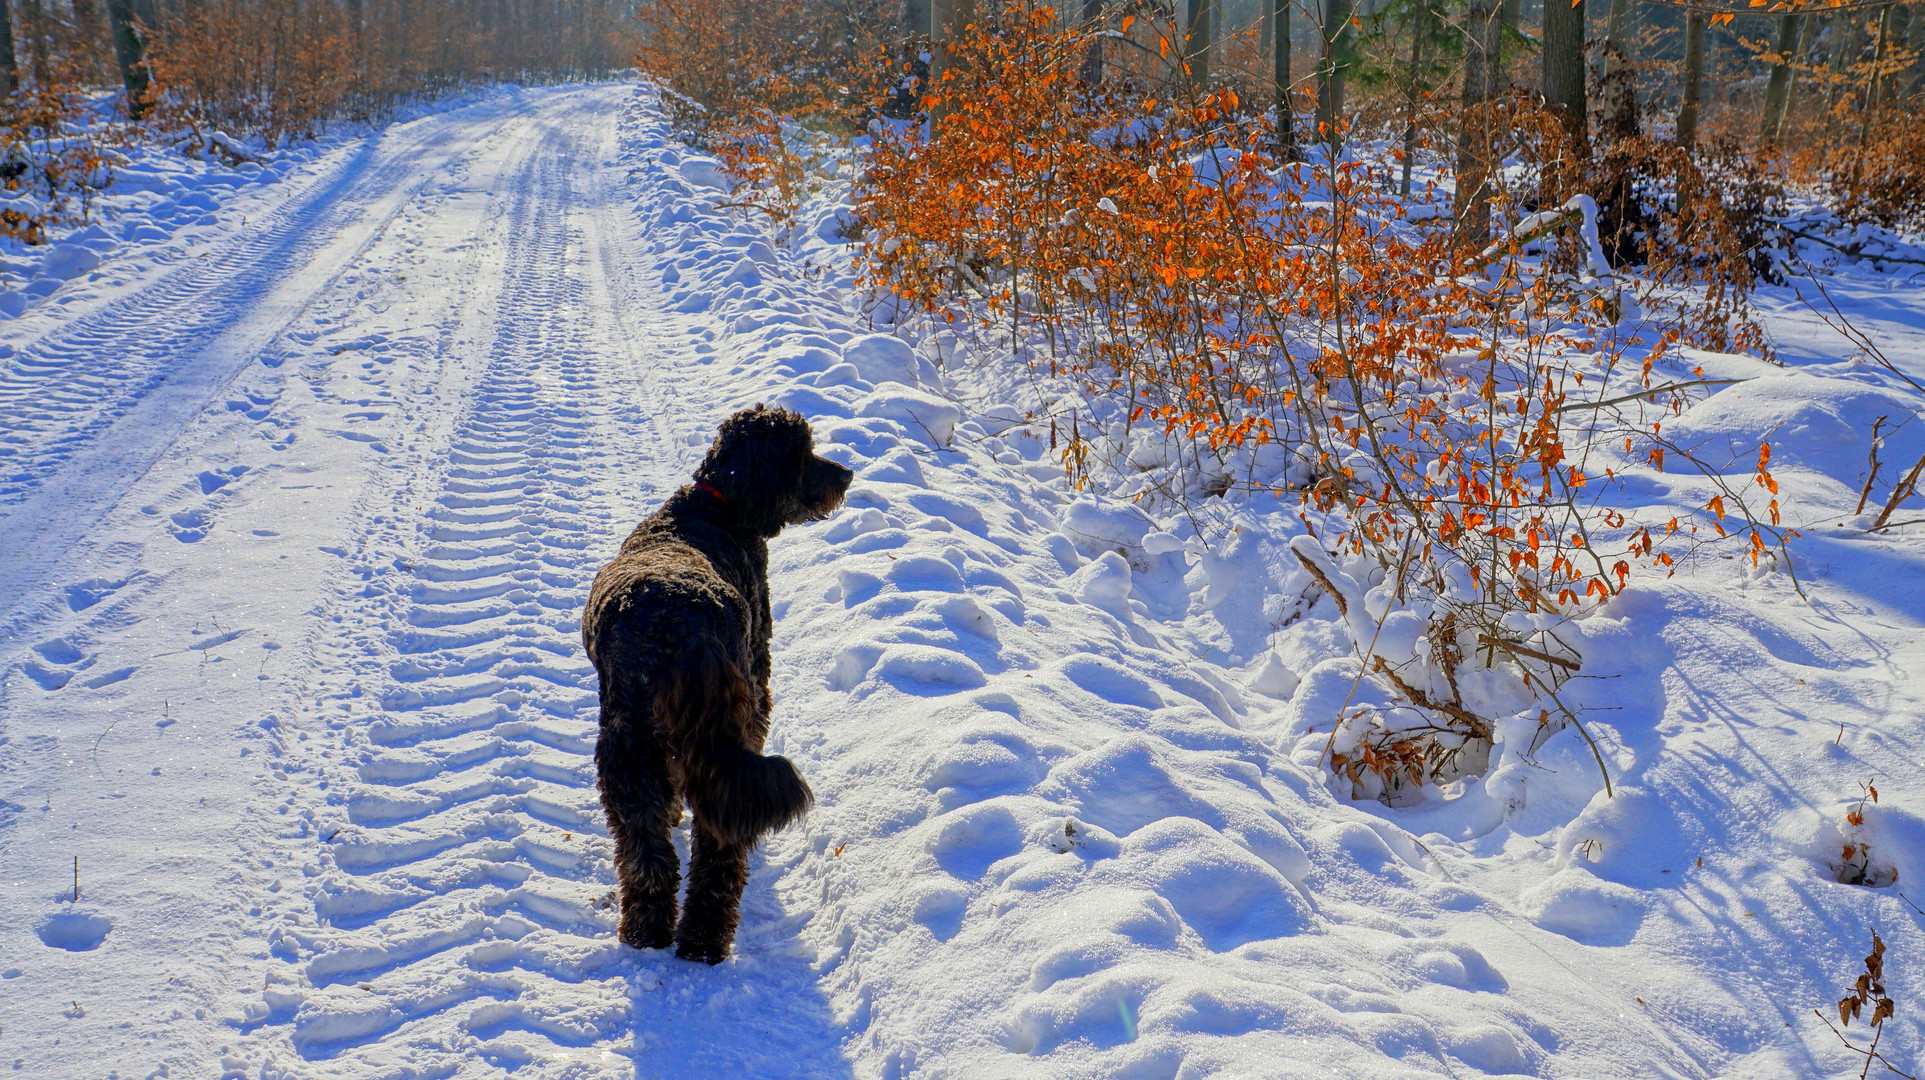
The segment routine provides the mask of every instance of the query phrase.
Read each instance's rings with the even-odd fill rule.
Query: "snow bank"
[[[866,392],[886,379],[919,389],[913,401],[998,399],[961,364],[941,381],[851,320],[825,317],[839,297],[818,291],[785,326],[770,319],[799,295],[765,280],[762,296],[711,291],[719,318],[753,330],[719,346],[751,378],[755,356],[784,357],[778,380],[735,400],[778,399],[810,415],[824,451],[858,471],[845,512],[782,537],[772,554],[779,601],[776,748],[800,761],[822,800],[804,826],[771,842],[764,868],[825,991],[858,1076],[1757,1075],[1837,1057],[1807,1025],[1731,1038],[1788,999],[1825,1004],[1839,960],[1800,962],[1766,979],[1721,947],[1689,906],[1755,886],[1786,908],[1771,953],[1820,955],[1878,896],[1827,881],[1828,870],[1727,822],[1680,830],[1662,731],[1697,731],[1691,699],[1656,691],[1657,672],[1699,670],[1681,586],[1635,592],[1577,638],[1591,670],[1620,680],[1574,691],[1618,785],[1607,798],[1588,747],[1574,730],[1543,740],[1534,715],[1505,730],[1531,752],[1406,811],[1333,797],[1318,755],[1340,708],[1374,699],[1356,681],[1358,632],[1301,568],[1302,527],[1259,505],[1227,508],[1215,540],[1099,496],[1070,497],[1044,439],[1005,404],[933,430],[920,412],[877,408]],[[1853,447],[1813,432],[1785,462],[1845,484]],[[678,246],[677,287],[714,290],[731,263]],[[1721,428],[1704,406],[1679,429],[1738,441],[1790,417],[1751,417]],[[816,265],[838,266],[835,230],[801,229],[783,245]],[[1364,580],[1349,601],[1372,630],[1381,607]],[[1812,399],[1852,415],[1864,405],[1832,385]],[[1724,789],[1702,776],[1686,806]],[[1781,604],[1785,581],[1751,583]],[[871,348],[887,349],[891,375],[875,370]],[[1353,574],[1319,550],[1334,581]],[[664,224],[689,212],[664,204]]]

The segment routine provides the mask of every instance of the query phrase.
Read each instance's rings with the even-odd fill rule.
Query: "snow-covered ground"
[[[1309,753],[1356,670],[1344,624],[1292,555],[1282,513],[1231,506],[1211,543],[1068,489],[1042,435],[957,408],[985,389],[867,325],[824,225],[779,244],[729,196],[712,162],[676,145],[647,92],[631,84],[497,92],[317,151],[273,180],[220,198],[214,220],[134,235],[0,331],[0,1061],[31,1077],[1605,1077],[1817,1077],[1859,1067],[1810,1011],[1834,1007],[1879,931],[1898,1012],[1880,1046],[1904,1066],[1921,1060],[1925,878],[1924,546],[1917,527],[1874,537],[1852,518],[1874,416],[1915,417],[1925,395],[1875,364],[1788,290],[1759,297],[1787,368],[1704,355],[1708,375],[1753,376],[1685,412],[1678,433],[1731,442],[1740,475],[1769,437],[1804,586],[1714,553],[1675,578],[1637,586],[1583,626],[1577,698],[1617,785],[1610,797],[1575,730],[1438,803],[1400,809],[1336,798]],[[608,849],[593,788],[594,690],[575,621],[589,578],[628,527],[687,477],[723,415],[759,400],[808,413],[824,451],[859,470],[846,510],[774,542],[776,749],[798,760],[820,806],[757,856],[736,958],[713,970],[615,944]],[[1845,265],[1825,288],[1893,363],[1925,383],[1925,299],[1907,278]],[[1709,497],[1686,476],[1629,476],[1625,499],[1690,509]],[[1837,883],[1834,863],[1849,838],[1898,878],[1884,889]],[[1885,444],[1886,480],[1925,451],[1916,419]],[[1861,830],[1845,835],[1863,780],[1880,789]]]

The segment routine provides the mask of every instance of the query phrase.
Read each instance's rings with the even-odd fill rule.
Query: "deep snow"
[[[1745,452],[1770,437],[1803,587],[1714,552],[1673,579],[1639,585],[1581,626],[1579,697],[1617,786],[1606,798],[1588,749],[1570,730],[1442,802],[1398,809],[1332,796],[1314,758],[1356,670],[1348,630],[1293,556],[1294,518],[1258,501],[1222,507],[1218,537],[1068,489],[1041,433],[1006,420],[957,348],[875,334],[841,265],[833,215],[781,239],[733,202],[713,162],[674,143],[647,90],[619,85],[500,92],[316,152],[195,229],[136,236],[0,331],[0,536],[0,1059],[28,1076],[1569,1077],[1810,1077],[1857,1067],[1810,1010],[1831,1008],[1879,930],[1899,1011],[1880,1048],[1916,1063],[1925,888],[1919,693],[1925,552],[1912,529],[1874,537],[1852,518],[1874,416],[1916,416],[1925,396],[1871,363],[1787,290],[1760,295],[1786,367],[1700,354],[1708,374],[1757,376],[1686,410],[1679,430]],[[593,791],[594,684],[575,637],[585,584],[631,524],[684,479],[724,414],[761,400],[810,415],[824,452],[859,470],[846,510],[774,542],[776,749],[797,759],[821,805],[757,858],[736,959],[712,970],[614,944],[607,847]],[[1847,264],[1824,284],[1893,362],[1925,381],[1925,307],[1910,280]],[[1895,886],[1839,885],[1832,865],[1864,780],[1881,792],[1860,836]],[[1651,507],[1701,507],[1709,492],[1685,476],[1632,475],[1623,497]],[[1883,452],[1906,466],[1925,450],[1915,419]]]

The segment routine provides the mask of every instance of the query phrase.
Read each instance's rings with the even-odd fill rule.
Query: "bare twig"
[[[1925,471],[1925,456],[1921,456],[1918,462],[1899,484],[1895,486],[1891,496],[1870,529],[1876,530],[1884,528],[1888,520],[1901,501],[1912,493],[1915,488],[1922,471]]]
[[[1871,1063],[1875,1060],[1885,1065],[1886,1069],[1905,1080],[1920,1080],[1916,1075],[1906,1073],[1893,1066],[1889,1060],[1876,1051],[1877,1040],[1882,1033],[1882,1025],[1875,1029],[1875,1035],[1872,1048],[1868,1050],[1853,1043],[1821,1010],[1812,1010],[1840,1040],[1849,1049],[1855,1053],[1866,1056],[1866,1065],[1859,1080],[1865,1080]]]
[[[1791,11],[1828,14],[1845,11],[1888,6],[1895,0],[1847,0],[1841,3],[1801,4],[1780,0],[1767,6],[1753,7],[1701,2],[1694,0],[1641,0],[1645,3],[1717,15],[1740,15],[1770,13],[1783,13]]]
[[[1786,233],[1826,246],[1854,258],[1925,266],[1925,259],[1921,259],[1888,255],[1874,255],[1852,250],[1822,236],[1781,224]],[[1646,0],[1646,2],[1663,2],[1663,0]],[[1888,0],[1879,0],[1880,7]],[[1828,11],[1841,10],[1837,8],[1827,8]]]
[[[102,741],[124,717],[117,717],[97,737],[91,751],[91,758],[94,769],[98,771],[97,755]]]
[[[1304,556],[1299,552],[1293,552],[1305,568],[1317,582],[1332,598],[1341,614],[1347,617],[1348,613],[1346,600],[1343,595],[1324,573],[1309,559]]]
[[[1479,642],[1491,646],[1500,647],[1510,652],[1527,656],[1559,666],[1571,671],[1578,671],[1581,667],[1578,662],[1534,649],[1526,646],[1487,634],[1479,633],[1478,638]]]
[[[1481,718],[1458,705],[1448,702],[1439,702],[1420,689],[1409,685],[1385,661],[1380,655],[1373,658],[1372,670],[1386,676],[1400,694],[1417,706],[1442,714],[1465,725],[1468,730],[1464,733],[1472,737],[1489,739],[1491,735],[1488,724]]]
[[[1664,393],[1696,386],[1722,386],[1752,381],[1748,378],[1720,379],[1707,378],[1669,383],[1658,387],[1597,402],[1580,402],[1559,406],[1555,411],[1560,413],[1575,410],[1600,409],[1629,401],[1651,397]]]
[[[1887,416],[1881,415],[1873,422],[1869,460],[1870,470],[1853,515],[1862,514],[1882,464],[1878,461],[1879,431]]]
[[[1837,320],[1827,316],[1814,305],[1808,305],[1833,330],[1864,351],[1868,358],[1918,391],[1925,392],[1925,386],[1902,371],[1879,349],[1875,343],[1844,314],[1809,264],[1800,258],[1799,262],[1804,266],[1805,275]],[[1802,293],[1794,287],[1794,293],[1802,302],[1804,298]]]

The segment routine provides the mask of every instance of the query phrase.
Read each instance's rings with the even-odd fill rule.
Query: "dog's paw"
[[[663,949],[674,943],[674,930],[672,912],[666,921],[659,917],[636,916],[638,917],[623,916],[618,927],[618,938],[623,943],[637,949]]]
[[[676,957],[687,961],[704,963],[711,966],[718,965],[728,958],[729,950],[725,947],[717,948],[711,945],[703,944],[684,943],[676,948]]]
[[[636,933],[620,933],[619,937],[622,943],[636,949],[648,949],[657,950],[666,948],[673,944],[672,935]]]

